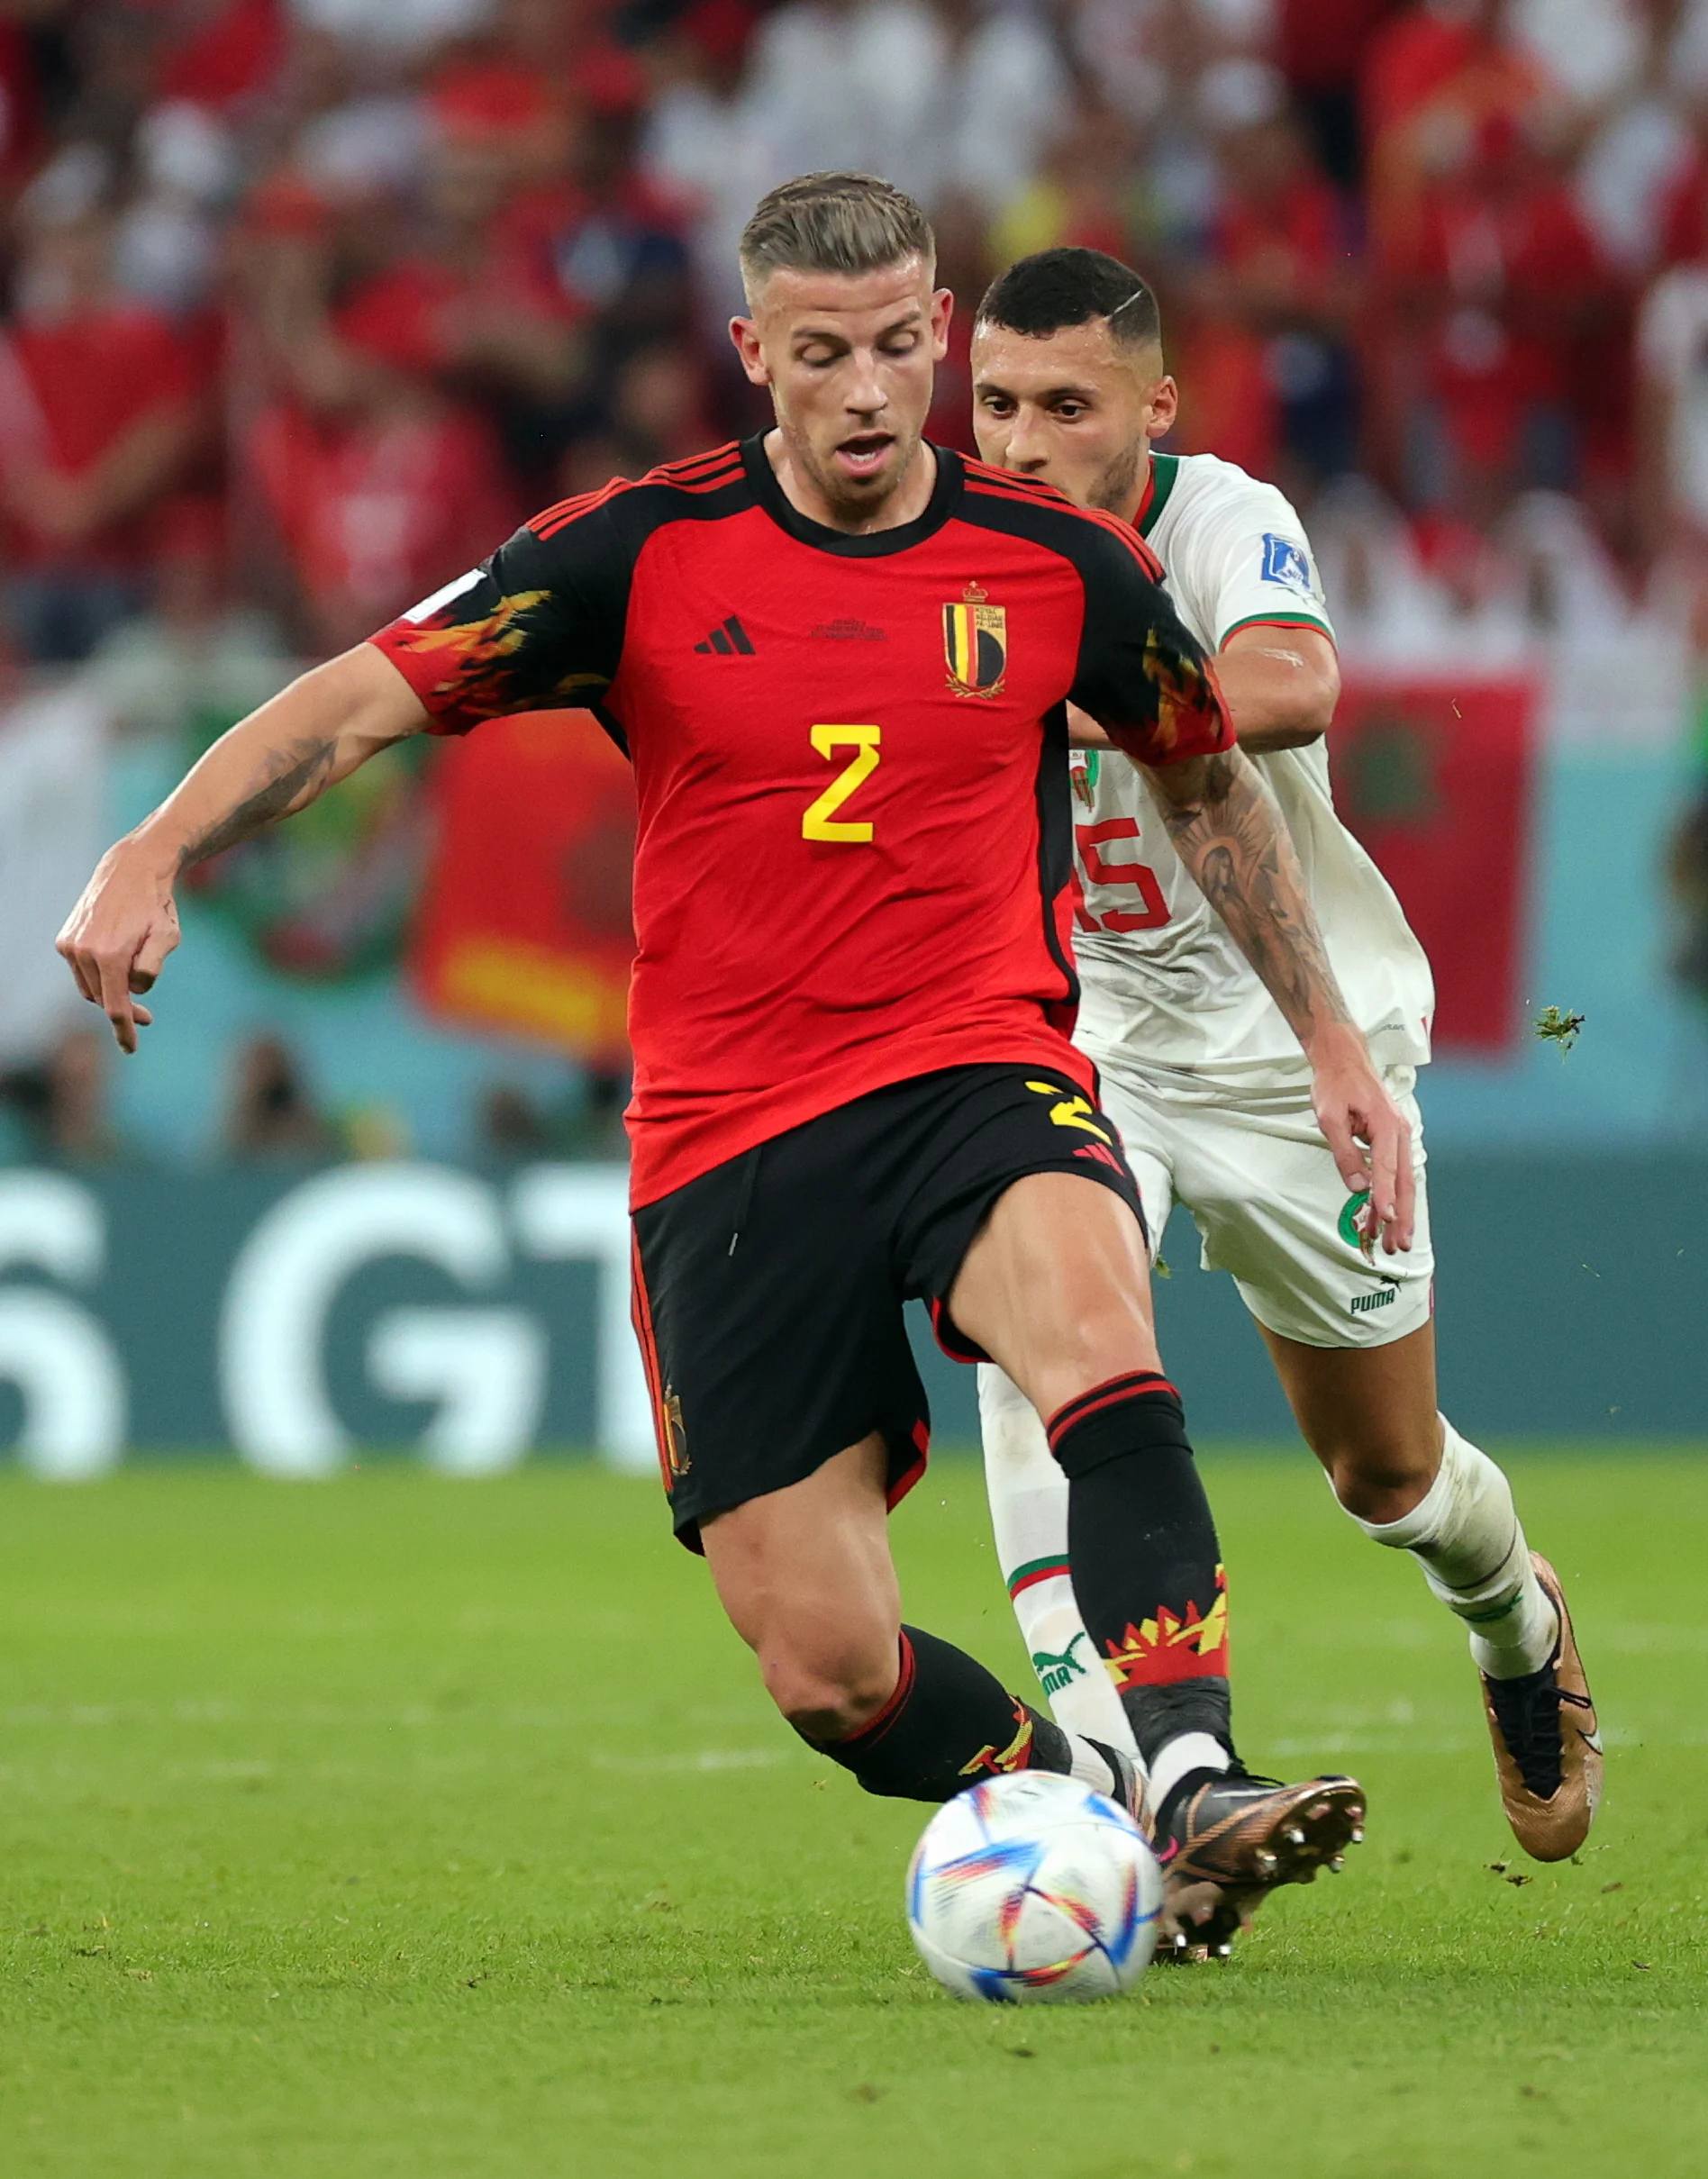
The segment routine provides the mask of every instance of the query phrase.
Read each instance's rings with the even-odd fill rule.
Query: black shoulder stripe
[[[1155,552],[1131,524],[1103,510],[1079,508],[1057,488],[1039,481],[993,468],[989,464],[968,462],[968,490],[982,498],[1006,497],[1036,506],[1066,510],[1079,521],[1098,524],[1114,534],[1137,559],[1149,580],[1160,583],[1165,572]]]
[[[628,479],[614,478],[599,490],[580,495],[557,504],[531,518],[526,526],[542,540],[548,540],[571,523],[610,502],[617,494],[633,488]]]
[[[1086,573],[1088,560],[1107,553],[1098,532],[1106,532],[1136,564],[1148,581],[1160,586],[1164,577],[1160,562],[1130,526],[1109,514],[1080,509],[1058,494],[1046,500],[977,487],[964,495],[956,519],[1029,540],[1058,553]]]
[[[1095,522],[1059,495],[1049,501],[998,491],[974,489],[964,494],[955,519],[970,525],[1022,539],[1055,552],[1078,567],[1086,554],[1106,553]]]
[[[739,444],[732,443],[710,452],[657,468],[637,481],[615,477],[603,487],[559,503],[531,518],[528,526],[541,540],[548,540],[574,522],[625,496],[645,493],[705,494],[742,478],[744,472]]]
[[[996,487],[1025,494],[1049,504],[1073,504],[1058,488],[1043,480],[1004,470],[979,460],[965,458],[967,482],[975,488]]]
[[[1114,535],[1137,560],[1149,580],[1158,584],[1163,583],[1165,573],[1162,563],[1155,551],[1132,526],[1113,514],[1096,510],[1086,510],[1088,516]]]

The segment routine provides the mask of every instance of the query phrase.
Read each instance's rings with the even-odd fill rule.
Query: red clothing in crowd
[[[1489,41],[1468,23],[1448,18],[1427,7],[1414,7],[1403,11],[1376,33],[1364,58],[1359,106],[1367,141],[1372,142],[1415,112],[1487,50]]]
[[[1192,324],[1169,344],[1171,358],[1178,351],[1182,393],[1178,422],[1167,443],[1171,450],[1186,453],[1212,452],[1259,477],[1274,477],[1281,452],[1281,413],[1274,384],[1266,364],[1265,342],[1235,320],[1208,316]]]
[[[405,258],[366,283],[339,314],[337,323],[341,335],[409,376],[431,377],[456,368],[462,359],[464,333],[486,312],[562,322],[576,315],[543,266],[521,248],[496,247],[484,253],[477,267],[466,272],[428,257]]]
[[[163,97],[183,99],[214,108],[237,104],[268,89],[282,68],[286,53],[286,29],[281,0],[221,0],[186,32],[175,38],[165,54],[159,89]]]
[[[1565,403],[1573,392],[1573,347],[1582,314],[1608,286],[1598,250],[1567,185],[1540,176],[1532,186],[1497,195],[1467,184],[1441,189],[1424,201],[1413,261],[1395,267],[1400,280],[1416,282],[1437,299],[1426,339],[1428,388],[1444,403],[1454,434],[1468,458],[1481,464],[1498,464],[1510,453],[1526,412],[1540,403]]]
[[[1694,151],[1668,184],[1662,196],[1659,222],[1659,266],[1663,268],[1678,263],[1695,263],[1708,257],[1708,161],[1700,150]]]
[[[287,549],[296,577],[325,642],[354,641],[373,624],[419,600],[467,566],[472,540],[504,535],[517,518],[499,455],[483,422],[459,408],[436,405],[389,420],[338,424],[317,422],[291,404],[278,404],[258,418],[249,443],[250,459]]]
[[[1335,88],[1356,81],[1367,46],[1385,17],[1393,12],[1395,0],[1281,0],[1276,58],[1291,84],[1304,92]]]
[[[16,477],[44,469],[72,480],[84,477],[145,420],[182,411],[203,389],[206,366],[168,321],[144,309],[125,304],[84,313],[54,323],[15,322],[0,339],[0,465]],[[127,574],[140,568],[147,548],[146,520],[138,514],[77,543],[75,556],[82,567]],[[62,541],[34,529],[15,498],[5,542],[13,566],[50,564],[65,558]]]
[[[23,29],[16,22],[0,19],[0,185],[10,186],[23,183],[38,162],[42,145],[41,99],[32,53]]]
[[[1349,257],[1346,214],[1340,195],[1319,172],[1302,165],[1284,187],[1259,199],[1247,193],[1225,201],[1215,222],[1214,256],[1231,274],[1261,279],[1267,289],[1306,311],[1327,304],[1331,284],[1347,270]]]

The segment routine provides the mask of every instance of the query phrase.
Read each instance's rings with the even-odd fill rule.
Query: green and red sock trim
[[[1069,1561],[1064,1554],[1040,1558],[1022,1565],[1008,1577],[1007,1586],[1011,1600],[1017,1598],[1022,1592],[1044,1581],[1070,1575]]]

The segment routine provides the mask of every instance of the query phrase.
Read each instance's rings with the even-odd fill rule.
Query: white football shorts
[[[1266,1329],[1307,1346],[1340,1348],[1384,1346],[1420,1328],[1432,1313],[1434,1262],[1430,1230],[1422,1123],[1410,1068],[1390,1069],[1384,1079],[1410,1123],[1417,1194],[1415,1237],[1409,1253],[1393,1256],[1366,1248],[1358,1221],[1364,1199],[1348,1192],[1305,1093],[1297,1085],[1253,1091],[1236,1104],[1209,1096],[1164,1094],[1144,1078],[1100,1059],[1101,1103],[1117,1125],[1141,1194],[1154,1256],[1176,1200],[1190,1212],[1201,1236],[1203,1267],[1231,1274],[1249,1311]]]

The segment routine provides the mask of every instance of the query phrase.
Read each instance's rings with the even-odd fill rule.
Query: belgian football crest
[[[950,690],[958,696],[993,698],[1003,691],[1007,653],[1005,607],[989,604],[986,593],[977,582],[967,585],[961,602],[943,605],[944,643]]]

